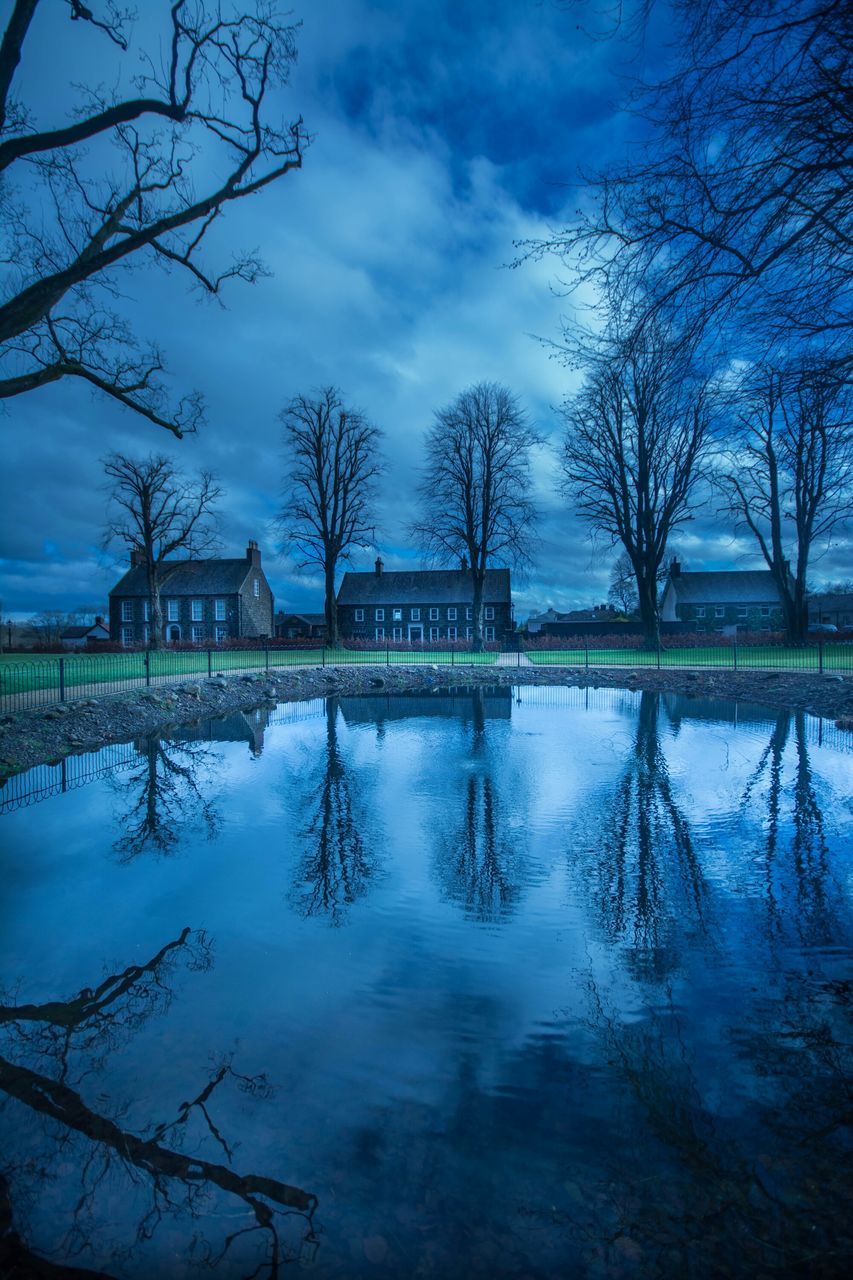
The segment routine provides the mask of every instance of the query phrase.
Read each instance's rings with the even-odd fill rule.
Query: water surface
[[[843,1170],[850,1153],[852,754],[843,735],[801,715],[647,693],[524,688],[321,701],[237,716],[24,774],[0,790],[4,878],[0,963],[0,1163],[18,1255],[123,1277],[242,1277],[311,1271],[318,1276],[837,1276],[848,1271],[853,1217]]]

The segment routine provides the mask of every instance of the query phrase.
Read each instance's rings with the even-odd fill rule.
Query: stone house
[[[840,630],[853,629],[853,592],[827,592],[813,594],[808,601],[808,625],[825,624],[833,624]]]
[[[164,561],[161,570],[161,598],[163,618],[163,642],[168,643],[192,643],[208,646],[240,638],[266,639],[273,635],[273,594],[261,566],[261,553],[255,541],[250,541],[244,558],[171,561]],[[110,592],[110,638],[127,646],[146,645],[150,638],[149,604],[145,564],[140,553],[132,552],[130,568]]]
[[[374,572],[348,572],[344,574],[337,596],[339,630],[342,637],[367,639],[381,643],[396,641],[423,643],[471,639],[473,635],[473,586],[471,573],[465,560],[459,570],[385,571],[381,559],[376,559]],[[484,589],[484,641],[503,640],[505,632],[512,630],[512,609],[509,569],[486,570]]]
[[[295,613],[287,614],[280,611],[275,615],[274,630],[275,638],[292,639],[315,639],[326,640],[326,622],[324,613]]]
[[[85,649],[91,642],[104,641],[109,641],[110,637],[109,630],[102,616],[98,615],[93,623],[67,626],[60,634],[60,643],[64,649]]]
[[[678,561],[674,559],[663,600],[661,616],[663,622],[681,621],[690,624],[690,630],[699,633],[735,634],[739,631],[775,631],[784,628],[783,610],[778,590],[769,570],[683,572]]]

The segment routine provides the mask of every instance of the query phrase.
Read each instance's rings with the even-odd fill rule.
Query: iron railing
[[[191,682],[242,672],[272,672],[290,668],[376,666],[522,667],[752,670],[827,673],[853,672],[853,643],[830,643],[823,641],[800,648],[776,644],[746,646],[735,643],[703,647],[611,648],[532,649],[508,653],[421,649],[284,649],[273,648],[142,651],[35,658],[12,655],[0,656],[0,711],[7,712],[44,707],[154,686]]]

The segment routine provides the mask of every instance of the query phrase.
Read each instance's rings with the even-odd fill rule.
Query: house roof
[[[325,625],[326,621],[324,613],[286,613],[283,611],[278,611],[275,616],[276,623],[285,623],[289,620],[299,621],[312,626]]]
[[[61,632],[60,639],[77,639],[86,637],[96,631],[102,631],[107,635],[109,634],[108,629],[103,622],[93,623],[94,624],[68,626]]]
[[[337,597],[338,605],[400,605],[408,603],[445,604],[465,603],[472,599],[473,589],[470,569],[417,571],[345,572]],[[510,602],[510,571],[506,569],[485,570],[484,601],[489,604]]]
[[[164,561],[160,570],[167,575],[162,580],[161,592],[165,596],[208,595],[224,595],[238,592],[250,574],[263,577],[262,570],[243,557],[238,559],[222,559],[171,561]],[[129,569],[111,591],[110,595],[147,597],[148,592],[145,566],[136,566]]]
[[[683,572],[670,579],[670,586],[675,592],[678,603],[745,604],[753,603],[778,604],[780,600],[778,590],[769,571],[765,570],[729,571]]]

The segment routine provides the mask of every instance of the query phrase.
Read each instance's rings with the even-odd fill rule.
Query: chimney
[[[464,554],[461,558],[461,571],[465,574],[468,570],[469,566],[467,557]]]
[[[258,547],[258,543],[254,540],[249,540],[247,545],[246,558],[249,563],[256,567],[260,567],[261,561],[261,553]]]
[[[677,558],[673,558],[670,567],[670,577],[673,579],[680,577],[681,569],[680,563]]]
[[[146,562],[145,552],[142,549],[134,548],[130,552],[130,567],[133,568],[144,566]]]
[[[375,562],[375,573],[377,577],[381,576],[384,567],[383,562],[378,556]]]
[[[94,625],[96,626],[104,624],[104,619],[102,615],[96,615]]]

